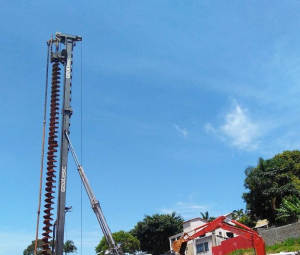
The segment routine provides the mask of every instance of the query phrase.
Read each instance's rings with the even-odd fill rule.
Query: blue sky
[[[1,26],[0,86],[1,90],[0,112],[1,116],[0,135],[2,143],[0,150],[1,171],[0,202],[0,249],[2,254],[13,255],[21,254],[35,237],[38,196],[46,62],[46,42],[56,31],[82,36],[83,40],[74,49],[72,116],[70,136],[112,231],[129,230],[147,214],[177,212],[187,220],[208,211],[213,217],[246,207],[241,197],[244,190],[244,171],[247,166],[256,164],[259,157],[266,159],[285,150],[300,149],[299,85],[300,71],[299,1],[249,1],[243,0],[221,1],[90,1],[86,3],[79,1],[14,1],[2,0],[0,4]],[[66,239],[72,239],[78,247],[78,254],[94,254],[94,248],[101,238],[102,234],[84,191],[82,197],[82,229],[81,224],[81,183],[74,163],[70,154],[67,188],[67,205],[73,206],[73,211],[66,215]],[[81,104],[83,113],[81,131]],[[81,230],[83,241],[81,245]]]

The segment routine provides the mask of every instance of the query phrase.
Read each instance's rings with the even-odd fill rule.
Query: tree
[[[246,177],[244,183],[244,187],[250,191],[243,194],[243,198],[247,205],[247,208],[250,212],[249,216],[251,220],[260,219],[267,219],[271,223],[277,222],[276,217],[277,211],[283,199],[295,195],[300,195],[300,152],[297,150],[293,151],[284,151],[283,153],[275,155],[273,158],[266,160],[260,158],[256,167],[248,167],[245,171]]]
[[[145,215],[144,219],[138,223],[130,232],[132,235],[137,237],[140,242],[141,250],[146,251],[149,253],[156,255],[164,253],[170,249],[169,245],[168,238],[173,235],[179,233],[183,231],[182,222],[183,224],[183,218],[179,215],[174,212],[170,214],[155,214],[151,216]]]
[[[209,219],[209,214],[207,210],[205,213],[200,212],[200,213],[202,217],[202,219],[207,220]]]
[[[35,240],[23,251],[23,255],[34,255],[35,244]],[[38,239],[37,248],[37,255],[42,255],[42,247],[43,241],[40,239]]]
[[[298,221],[300,218],[300,199],[295,196],[294,196],[287,199],[283,198],[281,205],[279,209],[277,209],[278,214],[276,219],[279,220],[280,220],[285,223],[290,223]]]
[[[119,247],[123,253],[133,253],[136,251],[140,249],[140,244],[139,240],[128,232],[121,230],[121,231],[113,233],[112,234],[113,238],[115,242]],[[103,237],[98,245],[96,246],[95,251],[99,254],[104,255],[107,250],[109,250],[109,247],[104,236]]]
[[[233,213],[233,219],[235,220],[239,220],[244,214],[244,210],[242,209],[237,209],[239,210],[234,210]]]
[[[73,253],[77,251],[77,249],[73,242],[69,240],[65,242],[64,247],[64,252],[68,254],[69,253]],[[23,251],[23,255],[34,255],[35,244],[35,240]],[[37,250],[37,255],[42,255],[42,246],[43,242],[42,239],[38,239]],[[50,247],[52,247],[53,241],[50,242]]]
[[[73,241],[69,240],[67,240],[64,244],[63,250],[65,253],[66,254],[73,253],[77,251],[77,247],[75,246]]]
[[[252,228],[256,225],[254,221],[250,218],[246,210],[245,212],[245,214],[243,209],[239,209],[237,210],[233,210],[232,214],[232,218],[237,221],[251,228]]]
[[[247,214],[243,214],[237,221],[251,228],[255,227],[256,224],[255,221],[252,220]]]
[[[211,221],[217,218],[215,217],[210,217],[208,211],[207,211],[204,213],[200,212],[200,213],[202,217],[202,219],[209,221]]]

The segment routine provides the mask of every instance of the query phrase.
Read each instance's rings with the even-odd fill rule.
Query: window
[[[208,242],[204,242],[206,243],[202,243],[197,245],[196,246],[197,253],[201,253],[205,251],[209,251],[209,249]]]
[[[233,233],[229,232],[226,233],[226,234],[229,238],[233,238],[234,237]]]
[[[203,252],[203,244],[198,244],[197,246],[196,244],[197,253]]]
[[[205,251],[209,251],[208,242],[204,243],[204,249]]]

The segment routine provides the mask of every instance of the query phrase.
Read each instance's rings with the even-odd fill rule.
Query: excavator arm
[[[226,216],[221,216],[216,219],[206,224],[194,229],[192,234],[184,233],[183,236],[172,244],[174,252],[179,254],[184,255],[188,241],[192,240],[196,238],[204,235],[207,233],[211,232],[216,229],[221,228],[243,237],[251,241],[254,249],[255,249],[257,255],[265,255],[265,243],[263,239],[259,236],[257,232],[246,226],[236,221],[232,220],[230,221],[236,225],[236,226],[231,225],[226,222]]]

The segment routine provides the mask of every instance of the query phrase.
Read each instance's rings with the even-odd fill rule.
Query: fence
[[[298,223],[295,223],[279,227],[274,227],[267,229],[258,229],[258,231],[259,235],[263,238],[267,246],[273,245],[276,243],[282,242],[288,239],[289,238],[300,238],[300,222],[296,222]]]

